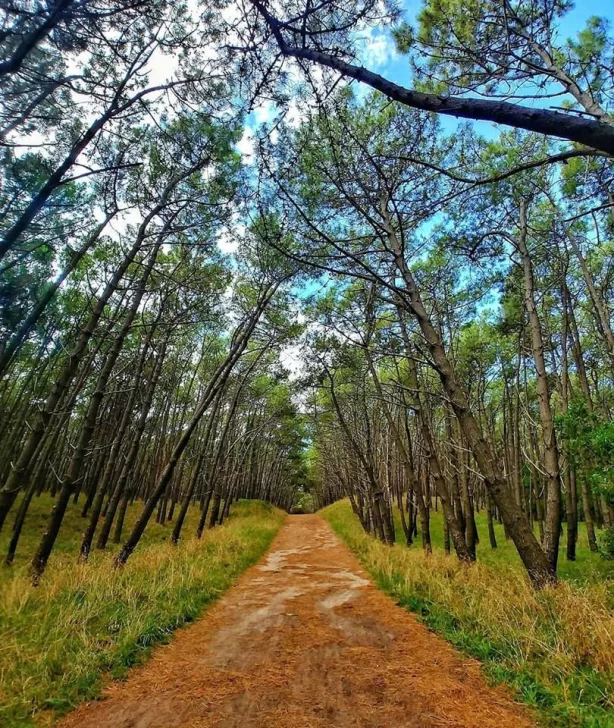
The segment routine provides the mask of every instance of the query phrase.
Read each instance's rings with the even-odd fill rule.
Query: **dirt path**
[[[504,691],[487,687],[476,663],[461,656],[373,586],[349,550],[339,541],[325,521],[317,516],[289,516],[264,560],[244,574],[239,581],[199,622],[178,632],[171,644],[156,649],[146,666],[136,669],[125,683],[114,683],[106,690],[104,700],[84,706],[61,722],[62,728],[274,728],[428,728],[438,726],[465,728],[528,728],[534,725],[522,708],[512,702]]]

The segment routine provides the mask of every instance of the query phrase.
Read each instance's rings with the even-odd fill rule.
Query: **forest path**
[[[487,686],[476,662],[462,656],[374,586],[346,546],[341,543],[324,520],[317,515],[289,516],[262,562],[251,568],[198,622],[177,632],[170,644],[156,649],[147,664],[134,670],[126,681],[110,684],[102,700],[85,705],[60,722],[62,728],[282,728],[403,728],[456,727],[469,728],[527,728],[534,725],[523,708],[512,702],[504,690]]]

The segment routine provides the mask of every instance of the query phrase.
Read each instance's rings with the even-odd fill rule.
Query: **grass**
[[[378,585],[459,649],[481,660],[487,678],[494,683],[506,682],[514,689],[519,699],[533,707],[543,724],[559,727],[606,728],[614,726],[614,618],[613,567],[581,544],[577,564],[567,564],[562,554],[561,567],[562,582],[558,587],[536,592],[531,589],[512,545],[498,532],[501,547],[494,551],[489,548],[485,520],[477,519],[482,542],[478,554],[478,563],[470,567],[461,565],[455,557],[444,554],[441,518],[433,513],[433,555],[426,555],[418,543],[410,548],[398,543],[390,547],[365,534],[347,501],[340,501],[320,512],[359,558]]]
[[[576,557],[576,562],[567,561],[565,555],[565,524],[563,524],[564,531],[560,543],[559,574],[561,578],[580,584],[590,583],[604,579],[614,580],[614,562],[605,560],[600,555],[590,551],[584,523],[580,523]],[[480,542],[477,546],[477,557],[480,562],[496,567],[505,566],[520,566],[520,560],[512,541],[505,538],[503,526],[495,521],[494,526],[498,549],[492,549],[489,544],[486,515],[483,511],[475,514]],[[430,523],[433,548],[443,548],[444,541],[443,528],[443,520],[440,512],[432,511]],[[395,507],[395,533],[397,543],[405,544],[405,539],[399,511]],[[415,540],[415,545],[420,547],[421,539],[420,534]]]
[[[260,559],[284,520],[282,512],[262,502],[242,501],[235,505],[230,519],[221,527],[206,532],[200,541],[193,537],[199,510],[190,513],[184,528],[184,538],[177,549],[169,544],[170,528],[151,523],[139,548],[122,571],[113,571],[110,560],[118,547],[94,554],[90,563],[82,566],[75,561],[83,525],[78,506],[72,506],[41,586],[33,589],[28,578],[28,562],[42,531],[51,500],[43,497],[33,504],[15,566],[0,568],[0,725],[8,727],[51,725],[57,717],[84,700],[98,696],[107,679],[124,677],[129,667],[144,661],[153,645],[167,641],[174,630],[197,617],[207,605],[228,588],[243,570]],[[138,505],[129,510],[127,526],[131,525],[138,511]],[[2,533],[0,549],[5,550],[10,534]]]

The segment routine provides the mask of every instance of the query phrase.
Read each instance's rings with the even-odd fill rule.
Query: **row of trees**
[[[407,481],[416,483],[425,467],[411,447],[416,441],[429,468],[429,486],[422,498],[436,491],[443,503],[449,532],[461,559],[473,559],[471,504],[481,488],[510,535],[535,585],[555,581],[562,517],[575,524],[579,509],[587,521],[612,523],[611,424],[611,159],[614,122],[610,112],[614,80],[611,73],[612,43],[605,20],[593,19],[573,41],[561,38],[558,26],[570,6],[563,1],[467,3],[456,0],[425,2],[414,26],[400,21],[394,31],[398,51],[407,55],[415,88],[401,86],[360,66],[360,31],[399,17],[398,7],[367,1],[348,5],[287,3],[277,8],[252,0],[250,30],[264,49],[257,55],[262,82],[273,91],[288,81],[274,72],[296,59],[318,108],[296,133],[289,130],[280,145],[261,144],[264,172],[299,242],[285,252],[341,282],[360,280],[375,310],[372,321],[350,317],[365,322],[359,331],[337,324],[321,358],[342,442],[362,468],[346,480],[355,491],[359,476],[370,495],[367,524],[390,540],[389,507],[376,507],[383,493],[381,455],[393,451]],[[362,403],[375,398],[379,406],[358,416],[334,391],[339,373],[333,343],[339,339],[362,355],[355,398]],[[494,363],[475,358],[465,367],[459,352],[467,328],[497,326],[505,336]],[[429,116],[416,110],[503,123],[515,128],[491,144],[461,125],[450,136]],[[345,90],[335,91],[340,79],[359,81],[380,92],[361,105]],[[448,468],[435,435],[455,444]],[[415,432],[399,429],[406,416],[397,407],[412,409]],[[531,474],[531,498],[522,497],[526,471]],[[557,438],[556,417],[563,418],[565,436]],[[530,523],[532,516],[543,524],[537,537]],[[481,486],[470,491],[471,469]],[[459,468],[458,488],[450,475]],[[553,137],[575,143],[561,146]]]
[[[199,503],[201,512],[198,534],[225,519],[234,498],[261,497],[288,508],[292,502],[301,436],[292,419],[293,407],[276,354],[293,332],[285,290],[294,271],[266,251],[256,226],[242,235],[240,265],[219,253],[218,243],[241,200],[242,163],[234,147],[241,132],[233,120],[219,121],[203,108],[187,116],[176,114],[153,125],[131,126],[131,151],[140,162],[113,166],[82,183],[63,181],[61,195],[69,204],[44,202],[36,222],[28,221],[16,247],[7,247],[4,282],[2,369],[2,486],[0,490],[0,524],[14,512],[12,537],[6,561],[12,563],[32,499],[48,490],[55,498],[47,529],[31,562],[35,583],[45,570],[71,500],[83,499],[80,556],[86,560],[93,546],[104,549],[111,536],[120,543],[128,504],[142,499],[144,508],[115,561],[120,566],[129,558],[157,507],[160,522],[175,518],[171,541],[178,543],[188,506]],[[6,242],[28,214],[32,201],[20,212],[15,198],[6,207],[15,220],[9,223]],[[46,161],[37,156],[26,161],[39,177]]]
[[[317,369],[325,394],[319,404],[317,447],[323,501],[348,493],[363,523],[387,541],[393,539],[391,504],[416,509],[428,547],[428,511],[435,497],[442,507],[449,536],[461,560],[474,560],[477,534],[473,514],[477,504],[502,521],[536,583],[551,579],[556,572],[562,519],[567,519],[567,555],[574,560],[579,515],[586,523],[591,549],[596,550],[595,526],[613,527],[611,433],[613,368],[610,320],[612,215],[609,211],[594,212],[588,220],[574,216],[578,197],[592,193],[605,169],[599,161],[582,159],[563,172],[550,165],[525,165],[517,161],[555,156],[547,143],[526,134],[508,133],[495,143],[485,143],[468,132],[444,140],[435,119],[389,104],[378,95],[359,102],[345,90],[321,106],[319,113],[276,145],[262,144],[262,167],[295,236],[285,252],[328,275],[326,290],[313,307]],[[524,168],[511,177],[505,172],[518,163]],[[540,524],[537,537],[531,522]]]
[[[301,435],[278,352],[294,334],[288,287],[295,270],[266,250],[256,225],[236,227],[235,219],[247,196],[241,159],[235,148],[241,136],[244,105],[220,59],[221,30],[228,25],[215,5],[205,9],[174,3],[58,0],[50,3],[12,3],[2,11],[0,79],[3,182],[0,194],[1,239],[0,396],[2,450],[0,500],[0,526],[13,528],[6,563],[13,563],[32,500],[45,491],[55,498],[47,528],[31,561],[35,583],[44,572],[71,502],[80,502],[83,532],[70,535],[80,543],[80,558],[86,561],[93,547],[104,549],[110,539],[123,545],[114,563],[125,564],[155,512],[159,522],[172,521],[171,542],[178,543],[189,506],[200,507],[198,533],[223,521],[236,497],[261,497],[288,509],[301,476]],[[130,533],[124,535],[127,506],[141,500],[144,507]],[[217,243],[230,239],[242,250],[238,260],[222,255]]]
[[[55,500],[47,529],[31,562],[35,581],[43,574],[71,499],[82,503],[83,531],[80,537],[80,558],[86,561],[92,548],[105,549],[111,536],[116,544],[122,540],[127,505],[141,499],[144,508],[115,561],[124,564],[157,508],[157,522],[173,521],[171,542],[178,543],[189,506],[201,508],[197,535],[223,521],[237,497],[262,498],[289,509],[301,474],[302,434],[283,371],[278,362],[279,350],[293,331],[280,281],[253,250],[241,271],[230,271],[201,233],[187,245],[175,242],[174,235],[185,235],[185,224],[176,230],[162,223],[156,235],[143,236],[143,222],[137,231],[126,230],[119,243],[100,241],[106,262],[118,266],[102,291],[81,300],[76,279],[57,302],[66,317],[40,346],[25,346],[13,361],[2,392],[4,457],[2,464],[4,484],[0,492],[3,522],[14,512],[7,563],[12,563],[32,499],[48,490]],[[126,268],[121,242],[135,234],[149,240]],[[96,267],[88,261],[86,270],[92,274]],[[224,293],[232,279],[232,293]]]
[[[574,40],[562,40],[557,28],[570,6],[561,0],[474,2],[427,0],[413,28],[392,3],[358,0],[349,4],[285,2],[272,7],[255,0],[228,6],[105,0],[14,3],[3,11],[0,77],[3,184],[0,193],[0,257],[3,483],[0,492],[0,520],[19,502],[16,535],[33,495],[46,487],[57,494],[49,526],[32,563],[36,580],[45,568],[70,499],[83,491],[94,527],[102,511],[112,520],[133,497],[144,497],[143,511],[116,560],[125,563],[159,503],[206,501],[207,483],[224,462],[224,492],[213,514],[245,486],[244,459],[254,457],[265,494],[284,504],[301,477],[300,418],[289,418],[290,400],[278,411],[256,385],[275,353],[297,332],[286,314],[298,271],[311,270],[320,294],[309,312],[313,337],[306,360],[324,390],[316,431],[323,498],[349,491],[365,524],[390,541],[392,496],[426,522],[433,495],[442,504],[450,537],[461,559],[475,558],[472,509],[483,504],[503,522],[535,584],[555,581],[562,518],[568,521],[568,557],[574,558],[574,524],[582,517],[589,528],[612,525],[611,427],[614,338],[611,320],[612,155],[614,148],[612,45],[606,22],[594,18]],[[360,66],[361,32],[393,22],[397,50],[406,56],[415,88],[402,87]],[[261,132],[253,171],[246,172],[236,151],[247,113],[264,102],[275,104],[281,116]],[[513,128],[488,142],[468,126],[441,125],[432,113],[501,123]],[[246,443],[262,426],[276,442],[255,455]],[[217,242],[242,239],[240,259],[221,258]],[[352,94],[355,80],[376,90],[370,96]],[[301,116],[284,125],[283,113],[292,106]]]

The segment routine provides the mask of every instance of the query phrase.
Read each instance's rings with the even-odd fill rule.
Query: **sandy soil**
[[[62,728],[322,728],[428,728],[432,727],[485,728],[528,728],[535,725],[523,708],[514,703],[504,690],[487,687],[476,662],[461,656],[375,587],[349,551],[319,516],[289,516],[264,559],[241,577],[237,584],[196,623],[178,632],[170,644],[156,649],[147,664],[133,671],[127,681],[109,685],[102,700],[84,705],[59,723]]]

